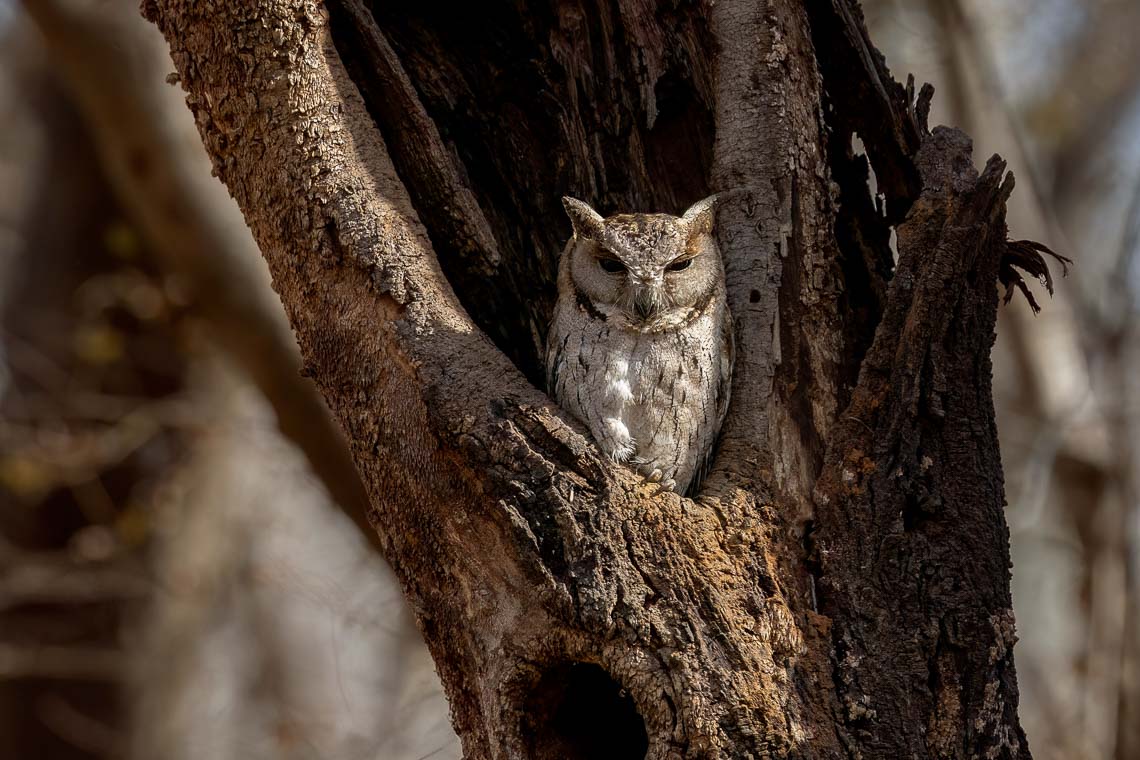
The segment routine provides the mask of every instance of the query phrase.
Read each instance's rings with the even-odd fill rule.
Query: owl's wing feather
[[[731,314],[727,308],[724,311],[721,330],[722,342],[719,358],[720,362],[720,375],[716,393],[717,427],[718,434],[727,412],[731,394],[731,387],[735,356],[735,341],[734,326]]]
[[[721,340],[719,355],[719,375],[714,397],[715,419],[715,433],[712,442],[701,457],[695,474],[685,494],[690,497],[696,496],[703,481],[710,469],[717,446],[720,429],[727,414],[731,393],[731,386],[735,355],[735,342],[734,327],[730,312],[725,308],[720,332]]]
[[[549,345],[547,353],[546,370],[547,392],[552,398],[557,398],[558,392],[558,373],[563,364],[565,351],[570,334],[560,335],[553,325],[548,335],[548,341]]]

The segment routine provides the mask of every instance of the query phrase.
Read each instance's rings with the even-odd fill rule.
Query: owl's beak
[[[641,287],[636,290],[633,303],[634,311],[639,318],[643,320],[648,320],[655,316],[661,311],[662,301],[659,297],[655,289],[651,287]]]

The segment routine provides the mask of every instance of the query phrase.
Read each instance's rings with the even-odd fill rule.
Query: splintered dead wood
[[[821,611],[832,620],[836,650],[838,691],[848,722],[871,742],[888,741],[916,750],[933,747],[938,756],[955,756],[962,723],[987,728],[967,738],[968,756],[1028,757],[1028,748],[1016,721],[1017,692],[1012,659],[1012,612],[1008,586],[1008,536],[1002,513],[1004,498],[991,394],[989,354],[993,339],[998,295],[993,287],[1006,250],[1004,209],[1014,183],[995,156],[979,176],[970,160],[970,142],[961,132],[939,128],[926,138],[914,159],[924,188],[898,231],[899,259],[887,305],[851,403],[838,424],[816,491],[815,553],[819,566]],[[936,673],[930,690],[915,692],[900,686],[909,678],[929,679]],[[887,714],[880,707],[884,698],[896,708]]]

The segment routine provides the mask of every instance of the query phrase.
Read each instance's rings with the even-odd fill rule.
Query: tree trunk
[[[378,3],[302,0],[147,0],[144,11],[165,33],[215,169],[235,195],[267,259],[311,373],[346,432],[373,503],[372,519],[433,653],[468,757],[1020,757],[1030,757],[1018,720],[1002,478],[989,388],[998,279],[1012,287],[1044,267],[1032,244],[1006,245],[1004,209],[1013,182],[996,156],[978,174],[963,133],[925,127],[930,95],[896,84],[868,40],[857,4],[844,0],[645,4],[636,0],[499,4]],[[727,192],[717,221],[738,345],[731,406],[713,470],[696,500],[660,493],[602,458],[583,430],[539,390],[541,342],[553,303],[557,253],[570,233],[558,200],[565,193],[588,199],[600,210],[678,211],[712,191]],[[881,198],[867,192],[868,161],[851,150],[856,132],[867,147]]]

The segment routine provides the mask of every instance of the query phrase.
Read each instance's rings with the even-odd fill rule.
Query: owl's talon
[[[666,479],[665,472],[655,462],[647,460],[641,457],[635,457],[630,460],[636,471],[642,478],[642,482],[646,484],[656,484]]]
[[[668,477],[662,469],[650,462],[640,461],[637,468],[643,479],[643,483],[648,484],[655,485],[654,495],[667,491],[671,491],[675,489],[676,482],[672,477]]]

